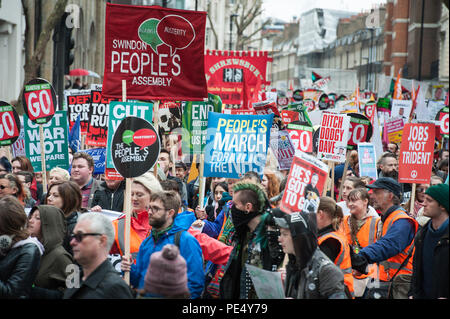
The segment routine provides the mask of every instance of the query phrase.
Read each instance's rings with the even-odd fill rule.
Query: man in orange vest
[[[379,263],[379,280],[388,282],[395,275],[407,274],[412,275],[413,240],[418,228],[418,224],[413,218],[409,217],[405,210],[399,206],[401,201],[401,187],[399,183],[390,177],[381,177],[372,184],[365,186],[373,190],[371,197],[374,203],[374,208],[380,211],[382,215],[381,220],[383,224],[382,229],[381,238],[376,242],[362,249],[359,253],[352,256],[352,268],[361,273],[367,274],[367,264]]]

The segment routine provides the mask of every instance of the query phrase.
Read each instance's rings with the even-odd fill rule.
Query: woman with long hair
[[[349,298],[353,298],[354,294],[352,268],[349,248],[345,237],[342,231],[340,231],[341,224],[344,216],[341,207],[337,205],[333,199],[329,197],[320,197],[320,201],[317,213],[318,243],[321,250],[340,268],[344,275],[344,280]]]
[[[0,197],[2,197],[6,195],[11,195],[15,197],[20,201],[23,206],[25,206],[25,201],[26,195],[23,186],[21,182],[15,174],[14,174],[9,173],[4,175],[0,175]]]

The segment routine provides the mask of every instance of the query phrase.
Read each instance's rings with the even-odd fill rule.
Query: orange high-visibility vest
[[[363,248],[377,241],[378,226],[381,218],[379,217],[369,216],[371,217],[366,218],[364,224],[358,231],[356,235],[360,248]],[[357,243],[353,241],[351,234],[350,221],[350,215],[346,215],[342,223],[342,228],[348,242],[352,247],[357,245]],[[377,264],[371,264],[367,275],[363,274],[359,276],[354,276],[358,279],[363,279],[369,277],[376,278]]]
[[[115,232],[115,242],[122,257],[124,255],[125,251],[125,218],[120,218],[113,221],[112,222]],[[130,253],[135,260],[140,246],[143,240],[139,236],[135,230],[131,226],[130,231]]]
[[[334,238],[338,240],[340,244],[340,251],[338,255],[334,261],[335,265],[340,268],[344,275],[344,282],[353,298],[354,296],[354,290],[353,283],[352,268],[349,248],[346,239],[343,234],[339,232],[333,231],[335,232],[330,232],[318,238],[318,242],[319,246],[328,238]]]
[[[406,264],[398,273],[398,275],[403,274],[412,274],[413,267],[412,264],[414,253],[414,238],[408,247],[407,247],[400,253],[384,261],[380,262],[379,269],[380,270],[379,279],[383,281],[389,281],[395,274],[409,254],[412,250],[411,256]],[[415,229],[415,233],[417,233],[418,227],[418,223],[412,218],[402,209],[400,208],[390,214],[386,219],[383,224],[382,231],[382,237],[386,234],[393,223],[400,219],[407,219],[411,220],[414,224]]]

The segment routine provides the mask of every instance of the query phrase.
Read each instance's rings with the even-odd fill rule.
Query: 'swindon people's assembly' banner
[[[204,53],[206,12],[172,9],[153,6],[146,7],[140,6],[119,5],[107,3],[106,8],[105,35],[105,57],[104,80],[102,90],[102,96],[108,98],[122,98],[122,80],[126,80],[127,99],[156,100],[166,99],[185,101],[197,101],[207,98],[207,87],[204,72]]]
[[[267,155],[270,139],[270,130],[273,120],[273,114],[265,115],[244,115],[222,114],[213,112],[209,112],[208,118],[207,141],[205,152],[204,176],[234,178],[239,178],[248,171],[255,171],[262,177]]]

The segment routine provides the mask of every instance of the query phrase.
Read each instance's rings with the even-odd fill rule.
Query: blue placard
[[[96,149],[92,149],[80,150],[80,152],[84,152],[87,153],[93,157],[94,163],[94,170],[93,174],[104,174],[105,170],[106,148],[94,148]]]
[[[377,178],[376,154],[375,149],[373,144],[369,143],[358,143],[358,154],[359,168],[360,176],[367,176],[372,178],[376,180]]]
[[[249,171],[257,172],[262,178],[265,165],[270,138],[270,130],[272,126],[273,118],[274,114],[264,115],[238,115],[209,112],[208,118],[207,141],[205,152],[204,177],[213,177],[239,178]]]

